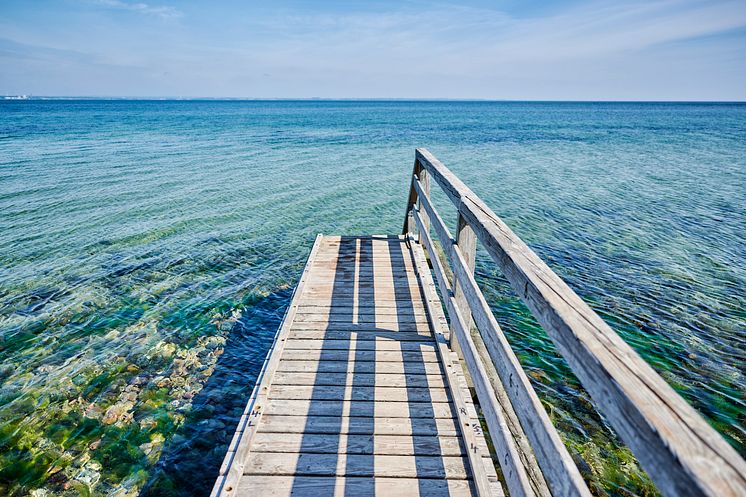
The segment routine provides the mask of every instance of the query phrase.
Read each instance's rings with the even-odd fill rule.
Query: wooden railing
[[[426,149],[417,149],[403,232],[414,236],[427,250],[450,323],[452,348],[458,351],[473,382],[511,496],[591,496],[587,486],[549,418],[475,280],[474,271],[477,239],[491,256],[513,288],[541,324],[593,400],[596,407],[633,452],[664,496],[746,496],[746,464],[739,454],[516,235],[491,209]],[[429,199],[431,179],[440,186],[459,212],[455,238]],[[429,232],[432,225],[454,277],[450,281]],[[478,331],[472,334],[472,319]]]

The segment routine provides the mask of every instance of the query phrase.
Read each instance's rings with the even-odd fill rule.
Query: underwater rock
[[[155,353],[163,357],[168,358],[172,357],[175,353],[178,347],[173,343],[162,341],[155,345],[154,352]]]
[[[119,337],[120,333],[120,331],[116,329],[113,329],[104,335],[104,339],[109,340],[113,340]]]
[[[156,433],[151,436],[151,441],[140,445],[139,447],[148,458],[148,459],[151,464],[156,462],[160,454],[162,448],[164,444],[165,440],[164,436],[160,433]]]
[[[238,320],[241,318],[242,314],[241,310],[237,309],[234,309],[229,317],[225,317],[220,314],[215,314],[210,322],[216,326],[218,330],[223,331],[230,331]]]
[[[213,350],[220,347],[223,347],[226,342],[226,338],[222,336],[210,336],[204,340],[204,345],[205,349],[209,350]]]
[[[94,403],[92,403],[84,410],[84,416],[91,419],[100,419],[103,415],[104,412],[102,408]]]
[[[95,486],[101,478],[100,469],[101,471],[101,465],[94,461],[90,461],[75,477],[74,479],[84,484],[90,488]]]
[[[157,421],[151,416],[147,416],[139,421],[139,425],[141,429],[147,431],[157,426]]]
[[[134,406],[134,402],[130,401],[122,401],[109,407],[103,417],[102,423],[109,425],[118,422],[126,423],[132,420],[132,414],[130,411]]]
[[[162,388],[169,387],[171,384],[171,379],[167,377],[161,376],[156,376],[152,381],[158,388]]]

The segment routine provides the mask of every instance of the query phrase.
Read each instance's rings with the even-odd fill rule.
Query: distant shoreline
[[[564,103],[586,103],[655,104],[746,104],[746,100],[725,101],[719,100],[558,100],[484,99],[450,98],[322,98],[313,97],[281,98],[235,97],[137,97],[115,96],[25,96],[21,99],[16,95],[7,95],[0,97],[0,101],[16,102],[41,101],[129,101],[176,102],[180,101],[239,102],[403,102],[454,102],[467,103],[471,102],[480,103],[549,103],[553,104]]]

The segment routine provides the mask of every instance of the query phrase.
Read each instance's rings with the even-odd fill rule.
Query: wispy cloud
[[[283,12],[279,16],[263,20],[263,28],[271,32],[273,50],[294,46],[306,50],[318,47],[328,54],[362,48],[368,48],[388,58],[392,52],[412,57],[449,53],[462,60],[465,53],[481,65],[517,60],[561,60],[600,56],[627,51],[644,51],[659,45],[714,35],[746,27],[746,11],[740,1],[704,2],[697,0],[654,0],[642,2],[585,2],[573,8],[542,17],[517,17],[498,10],[443,4],[429,9],[358,13],[342,15],[320,14],[294,15]]]
[[[182,12],[175,8],[170,6],[156,6],[140,2],[132,3],[119,0],[96,0],[95,4],[110,8],[130,11],[148,15],[156,16],[165,19],[176,18],[182,16]]]
[[[53,72],[48,66],[24,64],[20,55],[0,66],[0,82],[31,82],[40,87],[69,73],[82,89],[78,93],[116,93],[119,83],[96,73],[101,64],[120,67],[127,95],[135,88],[142,94],[289,96],[363,96],[512,98],[743,99],[746,80],[744,45],[746,41],[746,11],[739,0],[579,0],[567,5],[539,9],[507,8],[503,2],[488,8],[483,1],[440,0],[435,2],[382,0],[373,8],[335,2],[280,0],[264,7],[253,2],[251,9],[215,8],[202,2],[173,4],[190,14],[177,22],[144,22],[136,18],[173,19],[183,15],[176,8],[159,3],[174,0],[145,0],[159,4],[122,0],[77,0],[87,5],[77,23],[58,23],[58,16],[74,14],[47,12],[44,28],[0,20],[0,30],[5,38],[37,47],[53,47],[91,54],[92,77],[82,77],[84,65],[76,73],[59,64]],[[133,15],[101,16],[97,23],[89,22],[90,6]],[[29,60],[48,54],[36,51],[27,55]],[[60,54],[60,59],[75,58],[73,54]]]

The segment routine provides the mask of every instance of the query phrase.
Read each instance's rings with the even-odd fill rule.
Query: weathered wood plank
[[[403,311],[399,314],[379,315],[375,313],[363,314],[350,312],[343,314],[340,313],[334,314],[325,313],[321,312],[296,314],[295,322],[295,326],[299,326],[303,323],[321,323],[336,326],[343,323],[350,324],[371,324],[379,326],[389,326],[401,324],[416,324],[422,326],[429,326],[429,323],[424,313],[420,315],[407,311]]]
[[[416,282],[416,274],[412,271],[404,271],[401,267],[391,268],[384,268],[373,266],[373,270],[366,270],[356,265],[347,269],[341,269],[338,267],[333,271],[323,271],[313,272],[314,276],[314,282],[321,284],[347,283],[360,285],[371,286],[378,284],[400,285],[409,282]]]
[[[364,496],[371,495],[387,497],[471,497],[474,493],[470,480],[420,479],[411,478],[353,477],[320,477],[270,476],[258,475],[241,481],[240,493],[241,497],[327,497]]]
[[[453,418],[389,418],[336,416],[284,416],[265,413],[259,428],[259,432],[274,433],[329,434],[333,435],[346,434],[371,435],[424,436],[457,436],[459,432]]]
[[[330,276],[329,272],[334,271],[334,276],[338,275],[342,276],[350,274],[360,275],[358,268],[362,266],[364,272],[363,276],[377,274],[384,275],[394,272],[404,274],[411,274],[413,267],[411,263],[406,260],[402,261],[391,262],[382,257],[371,258],[350,256],[317,258],[310,267],[312,274],[317,275]]]
[[[365,300],[377,303],[383,301],[399,302],[400,301],[407,302],[416,296],[410,293],[388,292],[356,292],[351,289],[348,290],[332,291],[308,291],[305,295],[312,299],[334,303],[340,303],[344,302],[352,304],[354,300],[359,301]]]
[[[330,454],[308,454],[264,453],[258,452],[250,454],[246,469],[246,474],[257,475],[333,476],[356,476],[414,478],[431,478],[464,479],[469,477],[463,456],[417,456]]]
[[[318,350],[323,348],[327,350],[375,350],[398,351],[426,351],[435,349],[432,340],[426,342],[402,341],[380,338],[380,337],[375,340],[367,340],[362,337],[358,337],[350,340],[319,340],[287,339],[285,347],[287,349]]]
[[[451,400],[445,388],[418,388],[411,387],[403,388],[380,386],[372,388],[353,389],[342,386],[315,386],[305,385],[301,386],[293,385],[273,385],[269,393],[271,399],[323,400],[342,401],[346,400],[355,401],[404,402],[447,402]]]
[[[393,330],[380,329],[365,329],[354,331],[330,330],[291,330],[289,338],[295,339],[306,340],[314,339],[318,340],[373,341],[383,341],[385,340],[427,343],[433,340],[432,336],[430,332],[413,332]]]
[[[334,321],[330,322],[316,321],[296,322],[293,327],[293,331],[344,331],[348,333],[381,332],[381,331],[406,333],[410,332],[431,335],[430,329],[428,323],[404,322],[400,323],[394,322],[385,323],[369,322],[354,322]]]
[[[459,437],[451,436],[428,436],[368,435],[353,435],[349,434],[337,437],[324,434],[290,433],[260,433],[256,435],[251,448],[258,452],[312,453],[329,454],[407,455],[454,456],[462,456],[467,452]]]
[[[332,416],[344,413],[351,417],[355,416],[393,418],[453,418],[454,414],[452,406],[449,402],[391,402],[367,401],[340,401],[271,399],[266,405],[265,414],[309,416]]]
[[[444,380],[442,375],[399,374],[377,373],[373,374],[353,372],[349,373],[313,373],[277,371],[274,375],[273,385],[304,385],[325,386],[348,385],[359,387],[370,387],[378,385],[393,387],[425,387],[444,388]]]
[[[350,360],[286,360],[283,353],[283,358],[276,371],[289,372],[345,373],[343,372],[368,373],[407,374],[443,374],[439,362],[420,362],[415,360],[405,363],[400,354],[398,362],[386,362],[358,361],[355,354]]]
[[[355,302],[349,295],[342,299],[333,299],[331,295],[317,296],[307,296],[303,297],[303,301],[306,305],[318,307],[341,309],[358,309],[362,312],[369,312],[374,309],[383,311],[385,309],[410,309],[420,309],[420,305],[415,303],[413,306],[411,301],[406,299],[396,299],[380,297],[374,298],[369,296],[365,298],[358,298]]]
[[[473,230],[468,224],[463,217],[459,215],[457,219],[457,224],[455,244],[463,254],[466,265],[466,270],[472,274],[474,273],[476,258],[476,237]],[[471,313],[467,299],[455,274],[451,283],[453,289],[455,302],[465,320],[465,330],[471,330],[473,323]],[[460,347],[456,339],[451,348],[460,356],[461,354]],[[429,203],[429,198],[423,197],[421,204]],[[451,246],[444,246],[444,250],[448,250],[455,245],[452,242]],[[417,183],[417,188],[424,188],[424,185]],[[453,328],[451,329],[452,335],[453,340]],[[421,220],[424,226],[424,219]]]
[[[325,292],[343,292],[354,291],[358,293],[369,293],[374,294],[379,293],[383,294],[395,292],[408,292],[414,295],[419,295],[419,288],[416,281],[406,280],[395,281],[388,279],[382,280],[369,283],[365,282],[349,281],[340,281],[320,282],[316,281],[307,287],[307,292],[314,292],[318,293]]]
[[[348,304],[338,304],[330,305],[327,303],[321,304],[317,304],[310,300],[304,299],[298,309],[298,315],[313,314],[327,314],[333,317],[338,315],[347,316],[351,315],[364,316],[372,316],[372,315],[384,317],[396,316],[401,312],[408,314],[412,314],[418,317],[426,317],[425,308],[424,304],[418,300],[405,303],[400,303],[383,305],[374,303],[360,303],[359,301],[354,309]]]
[[[413,352],[408,350],[404,352],[388,350],[356,350],[352,351],[346,350],[323,350],[319,349],[315,350],[298,350],[285,348],[282,358],[285,363],[293,361],[347,361],[351,359],[360,364],[364,362],[374,362],[379,365],[383,365],[390,363],[397,365],[405,363],[439,363],[438,356],[434,350],[420,351]]]

